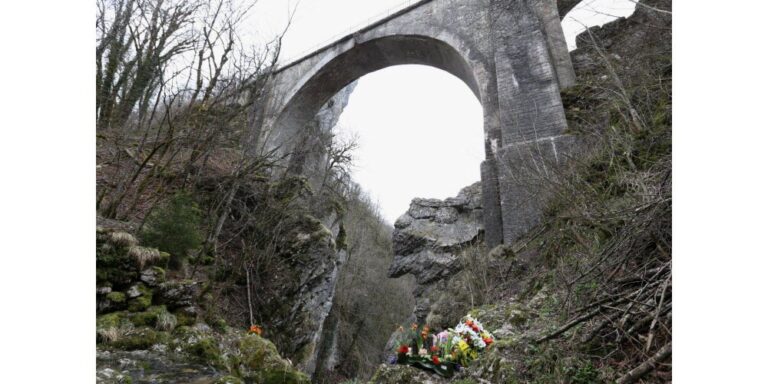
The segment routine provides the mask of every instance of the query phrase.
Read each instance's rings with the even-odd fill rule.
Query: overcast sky
[[[352,175],[378,204],[385,219],[392,223],[407,210],[412,197],[444,198],[456,195],[461,188],[480,180],[480,163],[483,159],[483,136],[482,109],[476,97],[462,81],[446,72],[431,67],[412,65],[405,65],[387,68],[361,77],[337,128],[342,135],[358,134],[360,146],[356,154],[356,166]],[[394,8],[402,8],[403,0],[302,0],[296,9],[292,24],[284,39],[283,56],[287,61],[381,17]],[[570,49],[575,49],[575,36],[586,26],[602,24],[618,16],[629,16],[636,5],[630,0],[586,0],[565,17],[563,27]],[[256,39],[265,39],[283,28],[297,0],[259,0],[244,29]]]

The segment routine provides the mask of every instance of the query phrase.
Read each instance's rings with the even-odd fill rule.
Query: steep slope
[[[498,338],[490,350],[449,381],[405,366],[381,366],[372,383],[442,382],[481,383],[609,383],[665,383],[671,380],[672,281],[671,276],[671,16],[655,9],[671,10],[671,0],[644,0],[632,16],[587,31],[578,37],[578,49],[571,53],[579,85],[562,92],[570,133],[580,141],[580,153],[567,168],[552,174],[531,174],[551,186],[541,224],[515,242],[475,256],[472,264],[494,266],[477,270],[472,281],[488,281],[491,286],[480,302],[468,303],[465,295],[450,293],[453,303],[431,303],[431,310],[449,313],[467,307]]]

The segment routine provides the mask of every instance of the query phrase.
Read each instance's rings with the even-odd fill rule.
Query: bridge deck
[[[335,36],[305,51],[275,71],[276,74],[299,63],[306,59],[349,39],[355,34],[365,32],[400,16],[435,0],[408,0],[382,13],[368,19],[364,22],[356,25],[350,28],[345,32]],[[359,24],[363,26],[358,28]]]

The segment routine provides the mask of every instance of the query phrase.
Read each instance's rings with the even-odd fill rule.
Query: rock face
[[[280,335],[281,347],[292,359],[302,371],[309,373],[314,372],[317,359],[318,349],[323,333],[323,324],[331,309],[340,267],[345,258],[345,252],[341,250],[337,251],[335,245],[335,237],[330,229],[319,222],[315,222],[315,231],[310,233],[298,232],[295,237],[297,247],[302,249],[296,253],[306,255],[307,264],[296,267],[297,279],[291,284],[295,289],[294,293],[285,296],[286,302],[290,304],[289,312],[286,317],[282,318],[284,331]]]
[[[312,225],[297,231],[291,235],[299,253],[305,255],[306,264],[295,267],[297,278],[291,284],[294,288],[285,299],[290,300],[290,309],[283,319],[286,327],[291,329],[279,343],[282,351],[288,355],[302,371],[311,374],[315,371],[320,345],[324,334],[323,327],[331,309],[340,267],[346,259],[346,251],[336,249],[336,237],[339,233],[337,212],[326,211],[321,207],[314,207],[317,219],[308,218]],[[356,85],[355,81],[340,91],[325,104],[306,128],[303,147],[307,150],[291,160],[294,171],[305,176],[313,190],[317,191],[321,189],[326,160],[326,150],[333,137],[332,131],[339,119]],[[324,205],[310,201],[309,205]]]
[[[436,319],[432,304],[439,299],[432,294],[435,289],[448,283],[450,278],[462,270],[462,257],[482,242],[484,233],[483,220],[481,183],[479,182],[461,190],[456,197],[443,200],[417,198],[412,201],[409,210],[396,221],[393,235],[394,261],[390,267],[388,276],[394,278],[409,274],[416,276],[417,287],[414,292],[417,303],[413,313],[414,321],[419,323],[442,322]]]

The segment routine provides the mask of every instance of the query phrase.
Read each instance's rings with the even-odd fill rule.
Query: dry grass
[[[135,245],[128,250],[128,255],[135,260],[138,264],[140,269],[143,269],[145,265],[149,262],[158,260],[161,256],[159,250],[155,248],[151,248]]]
[[[160,331],[171,331],[175,328],[177,324],[177,320],[176,316],[170,313],[164,312],[159,314],[157,320],[156,325],[156,329]]]
[[[111,243],[118,246],[131,247],[138,245],[138,240],[134,236],[129,233],[120,231],[116,231],[111,233],[109,239]]]
[[[108,343],[106,344],[112,343],[117,341],[124,335],[124,331],[118,327],[108,327],[110,328],[98,329],[97,334],[99,340],[103,343]]]

